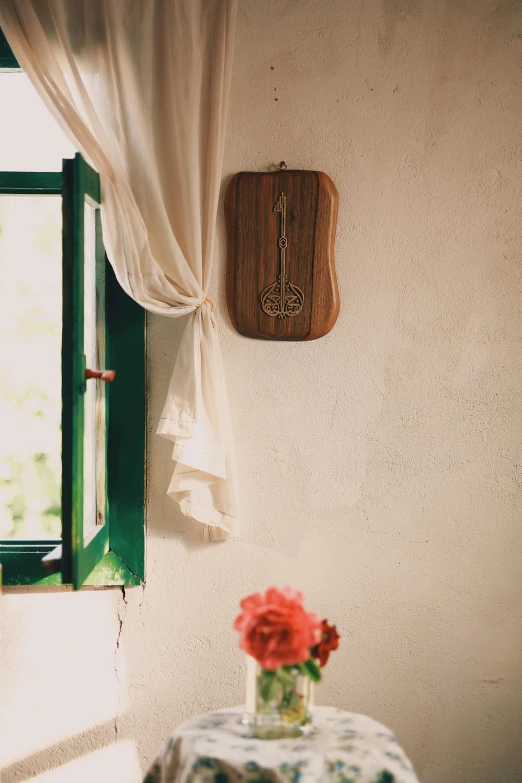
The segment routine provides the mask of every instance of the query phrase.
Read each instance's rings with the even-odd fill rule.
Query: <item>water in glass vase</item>
[[[264,670],[251,658],[247,657],[247,704],[248,722],[255,736],[264,739],[296,737],[308,734],[312,729],[312,717],[311,713],[314,697],[314,683],[296,667],[285,666],[273,671]]]

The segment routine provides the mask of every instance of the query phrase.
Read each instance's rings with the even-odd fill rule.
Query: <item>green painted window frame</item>
[[[1,28],[0,29],[0,71],[19,71],[21,69],[9,45]]]
[[[107,508],[105,529],[98,531],[88,546],[83,547],[82,494],[79,490],[79,444],[83,442],[83,403],[79,402],[85,384],[83,358],[78,349],[78,336],[81,330],[83,346],[83,320],[76,317],[83,309],[83,220],[85,197],[93,206],[100,203],[99,176],[77,154],[74,159],[64,161],[64,172],[0,172],[0,194],[63,195],[64,297],[64,336],[62,342],[62,403],[64,407],[62,422],[62,540],[0,540],[0,558],[3,585],[73,585],[74,590],[83,586],[138,585],[144,583],[145,573],[145,312],[121,288],[103,250],[99,261],[105,274],[105,319],[107,366],[116,371],[115,381],[107,386]],[[8,45],[0,30],[0,69],[9,63],[9,70],[20,70],[12,54],[10,59],[3,44]]]

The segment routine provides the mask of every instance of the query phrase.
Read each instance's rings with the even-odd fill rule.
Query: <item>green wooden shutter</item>
[[[99,320],[96,337],[99,346],[104,340],[105,257],[101,237],[101,225],[99,217],[100,187],[98,174],[77,154],[74,159],[63,161],[63,311],[62,358],[62,583],[72,583],[74,589],[79,589],[109,548],[109,538],[106,483],[106,465],[101,465],[99,453],[95,474],[101,473],[101,502],[100,497],[100,481],[95,482],[95,488],[85,481],[84,469],[89,461],[85,456],[87,439],[92,430],[91,417],[86,417],[87,400],[87,384],[105,384],[93,379],[86,381],[85,332],[85,320],[89,315],[85,307],[86,280],[92,279],[94,268],[96,275],[96,297]],[[86,257],[85,243],[89,227],[85,225],[86,206],[94,211],[95,239],[91,244],[91,257]],[[108,398],[106,393],[104,405],[97,407],[97,425],[101,428],[106,425]],[[85,506],[95,506],[94,518],[85,519]],[[106,369],[103,367],[90,367],[90,369]],[[103,447],[103,461],[107,451]]]

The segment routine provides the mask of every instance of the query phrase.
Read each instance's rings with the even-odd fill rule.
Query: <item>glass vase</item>
[[[314,683],[297,668],[288,666],[272,671],[263,670],[254,659],[247,657],[247,721],[256,737],[266,739],[297,737],[305,735],[312,731],[312,710],[314,703]]]

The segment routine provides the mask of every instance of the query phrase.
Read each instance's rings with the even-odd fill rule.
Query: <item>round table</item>
[[[335,783],[418,783],[412,765],[390,731],[386,727],[367,717],[328,707],[316,707],[313,711],[314,732],[309,736],[295,739],[265,740],[253,738],[248,726],[242,723],[243,711],[239,708],[224,710],[199,716],[184,723],[174,731],[160,751],[142,783],[316,783],[320,781]]]

